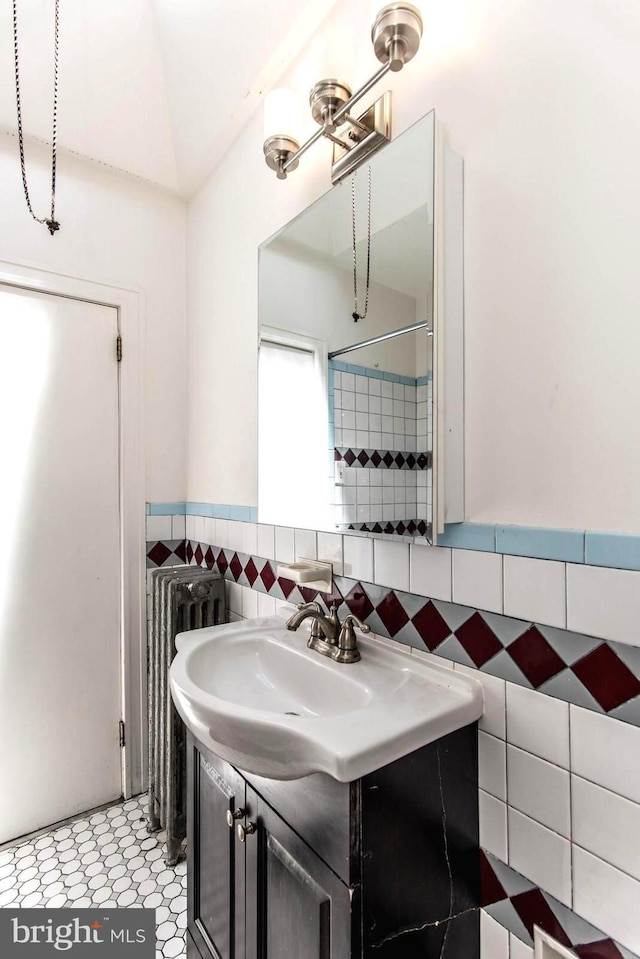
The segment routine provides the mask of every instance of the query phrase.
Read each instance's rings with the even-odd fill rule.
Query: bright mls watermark
[[[94,909],[0,909],[0,956],[4,959],[45,959],[53,956],[68,955],[74,959],[112,959],[155,959],[155,909],[102,909],[98,906]]]

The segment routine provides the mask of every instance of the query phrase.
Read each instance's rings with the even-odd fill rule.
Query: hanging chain
[[[60,229],[60,224],[55,218],[55,200],[57,156],[57,111],[58,89],[59,35],[59,0],[55,0],[54,51],[54,81],[53,104],[51,200],[51,210],[49,218],[38,218],[33,211],[28,188],[26,172],[19,74],[18,32],[17,15],[17,0],[13,0],[14,59],[19,147],[22,178],[25,197],[29,212],[35,221],[46,225],[51,235]]]
[[[365,301],[363,314],[358,312],[358,289],[357,266],[356,223],[356,206],[355,183],[357,171],[355,172],[351,182],[352,220],[353,279],[354,303],[354,309],[352,316],[355,323],[360,319],[365,319],[368,311],[370,282],[371,236],[371,203],[372,191],[371,166],[368,166],[368,196],[367,219],[367,261],[366,278]]]

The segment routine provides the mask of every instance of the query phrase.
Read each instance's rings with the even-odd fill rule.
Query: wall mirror
[[[443,349],[440,309],[445,291],[439,273],[443,258],[442,229],[438,162],[439,149],[435,115],[429,113],[259,247],[259,522],[377,536],[419,537],[432,543],[445,518],[437,502],[444,457],[439,432],[443,426],[438,404],[439,357]]]

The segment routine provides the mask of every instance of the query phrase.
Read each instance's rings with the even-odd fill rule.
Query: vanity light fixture
[[[386,92],[362,115],[355,117],[350,111],[389,71],[397,72],[414,57],[419,48],[423,27],[422,19],[418,9],[409,3],[398,2],[386,5],[378,13],[372,26],[371,37],[375,54],[383,65],[367,82],[354,93],[348,85],[336,79],[325,79],[315,83],[308,98],[312,115],[320,127],[302,146],[291,134],[279,132],[271,126],[274,98],[282,100],[284,91],[276,90],[269,94],[265,106],[265,140],[263,148],[267,165],[276,172],[278,179],[283,179],[298,166],[300,158],[320,137],[327,137],[334,145],[331,182],[335,183],[351,172],[391,139],[391,92]],[[347,129],[340,137],[337,130],[346,125]]]

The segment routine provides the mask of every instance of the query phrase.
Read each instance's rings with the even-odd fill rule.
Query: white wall
[[[640,531],[640,445],[637,441],[636,412],[640,405],[637,259],[637,228],[640,221],[640,178],[637,173],[640,126],[637,44],[640,33],[640,8],[631,0],[593,2],[534,0],[509,5],[498,0],[424,0],[425,40],[417,59],[393,79],[395,135],[433,107],[465,161],[467,519],[555,527]],[[255,358],[257,245],[329,186],[328,147],[316,147],[287,181],[279,182],[263,167],[261,119],[257,115],[189,208],[189,275],[191,419],[189,470],[191,499],[244,504],[255,503]],[[370,5],[364,0],[345,0],[292,71],[302,90],[336,68],[355,85],[376,68],[368,40]],[[341,49],[350,55],[335,63]]]
[[[23,197],[16,139],[0,136],[0,181],[2,185],[2,212],[0,218],[0,260],[27,265],[96,282],[140,291],[144,298],[143,311],[146,335],[144,342],[145,405],[147,500],[172,501],[184,499],[186,442],[185,254],[185,203],[141,181],[126,178],[69,155],[58,157],[57,215],[62,229],[53,237],[30,217]],[[32,201],[37,215],[48,215],[50,190],[50,155],[32,143],[28,148],[28,174]]]

